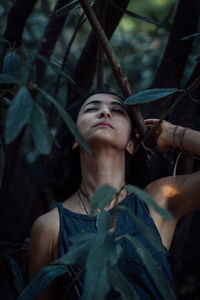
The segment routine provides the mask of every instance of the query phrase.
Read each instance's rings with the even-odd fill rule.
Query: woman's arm
[[[156,213],[153,209],[150,208],[150,213],[160,233],[166,247],[169,248],[176,224],[179,219],[186,214],[194,211],[200,209],[200,171],[192,174],[173,177],[171,176],[157,180],[149,184],[145,189],[149,193],[150,193],[157,203],[159,205],[164,208],[169,210],[173,216],[175,220],[173,224],[169,222]],[[180,126],[177,127],[169,122],[163,121],[160,126],[156,129],[155,136],[158,149],[165,154],[172,146],[189,153],[200,158],[200,132],[193,130],[184,128]],[[158,120],[146,120],[146,125],[155,125]]]
[[[200,132],[189,128],[185,128],[181,126],[172,124],[166,121],[162,121],[162,123],[155,129],[154,134],[155,134],[155,138],[158,150],[163,153],[167,153],[169,151],[170,147],[175,147],[183,151],[187,152],[195,156],[200,157]],[[157,124],[159,120],[157,119],[147,119],[146,121],[145,119],[145,124],[149,127],[151,127]]]
[[[29,259],[29,279],[32,280],[35,275],[44,267],[50,264],[54,260],[58,257],[59,225],[58,213],[54,210],[38,218],[33,225],[31,232]],[[57,284],[56,279],[49,287],[45,289],[37,299],[38,300],[54,300],[58,299],[57,294]]]

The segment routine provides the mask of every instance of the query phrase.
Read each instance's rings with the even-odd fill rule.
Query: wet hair
[[[45,159],[45,167],[48,185],[54,200],[59,201],[63,201],[72,195],[79,188],[81,181],[81,172],[79,154],[78,148],[71,150],[75,139],[69,130],[63,120],[60,120],[56,136],[56,139],[61,147],[59,148],[55,145],[52,151]],[[144,148],[140,146],[140,150],[133,157],[126,152],[126,183],[136,185],[142,188],[147,184],[152,181],[152,170],[151,161],[148,154]],[[76,123],[80,109],[85,101],[92,95],[101,93],[113,95],[124,101],[123,97],[117,94],[110,92],[95,90],[85,95],[68,108],[67,110],[72,119]],[[131,124],[131,137],[133,140],[134,136],[133,129],[136,127],[129,113]]]

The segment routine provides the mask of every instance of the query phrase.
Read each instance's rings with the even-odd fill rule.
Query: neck
[[[80,151],[80,158],[82,178],[82,182],[81,184],[83,189],[89,197],[92,195],[96,188],[97,188],[103,184],[108,184],[115,188],[118,192],[125,183],[125,156],[124,152],[118,152],[113,149],[98,149],[98,151],[93,151],[92,154],[89,154],[83,150]]]

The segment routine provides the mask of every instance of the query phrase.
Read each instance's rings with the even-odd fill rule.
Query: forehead
[[[96,101],[101,101],[102,103],[109,104],[113,102],[118,102],[124,106],[125,108],[125,105],[124,105],[122,100],[118,97],[114,95],[110,94],[102,93],[97,93],[99,94],[95,94],[91,96],[87,99],[86,100],[83,104],[82,107],[83,107],[92,101],[98,100]]]

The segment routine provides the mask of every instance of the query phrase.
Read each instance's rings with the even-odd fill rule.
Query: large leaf
[[[115,7],[120,11],[132,17],[137,18],[143,21],[156,25],[156,26],[163,27],[164,25],[157,21],[149,19],[149,18],[141,16],[133,12],[129,11],[125,9],[123,9],[114,3],[112,2],[114,1],[110,0],[111,4]]]
[[[62,264],[67,265],[75,263],[82,260],[88,256],[89,249],[90,249],[94,241],[96,235],[94,234],[96,233],[84,233],[76,236],[73,236],[71,239],[73,243],[70,247],[68,252],[54,262],[56,264]]]
[[[172,216],[168,211],[157,205],[155,201],[149,194],[137,187],[132,185],[126,185],[125,187],[127,191],[135,193],[140,199],[148,205],[154,208],[155,211],[162,216],[172,222],[174,220]]]
[[[9,262],[11,266],[11,271],[14,277],[14,285],[18,293],[21,293],[25,286],[24,278],[23,277],[22,272],[14,258],[13,258],[10,256],[8,256]]]
[[[29,124],[31,131],[32,136],[36,147],[41,154],[47,154],[51,151],[52,147],[52,140],[51,135],[49,131],[46,115],[42,108],[38,105],[39,104],[34,103],[30,119],[29,120]]]
[[[137,294],[133,289],[131,286],[131,285],[122,273],[118,268],[117,266],[113,265],[112,266],[108,266],[109,281],[110,281],[112,285],[115,290],[120,292],[122,300],[138,300],[140,299]]]
[[[118,206],[118,209],[126,210],[131,216],[133,218],[134,222],[136,225],[138,227],[145,238],[150,241],[154,248],[155,248],[160,252],[165,252],[165,250],[162,244],[160,239],[152,233],[152,232],[147,226],[141,218],[140,218],[135,214],[128,208],[124,206]]]
[[[18,79],[10,75],[3,73],[1,73],[0,76],[0,85],[1,83],[8,84],[12,84],[16,83],[16,84],[20,83]]]
[[[50,61],[45,57],[38,53],[35,52],[33,53],[35,57],[44,63],[52,69],[56,74],[61,75],[69,81],[73,83],[74,84],[76,84],[74,80],[68,75],[60,68],[57,65]]]
[[[20,56],[14,51],[9,51],[7,52],[6,53],[3,62],[2,69],[2,73],[4,73],[12,76],[16,78],[20,77],[19,76],[19,73],[22,65],[22,61]]]
[[[165,97],[176,92],[178,90],[175,88],[157,88],[155,89],[150,89],[146,90],[136,93],[125,99],[124,103],[128,105],[139,104],[155,101]]]
[[[9,107],[7,114],[5,128],[5,135],[6,143],[8,144],[14,140],[18,135],[22,129],[24,125],[28,122],[32,111],[33,105],[33,103],[31,95],[26,87],[21,87]]]
[[[98,232],[102,232],[102,233],[107,231],[111,229],[112,228],[113,220],[113,216],[111,216],[111,215],[108,211],[102,210],[97,217],[96,225],[97,227]]]
[[[102,210],[110,203],[116,194],[116,190],[112,187],[109,185],[108,185],[104,184],[106,185],[101,185],[100,187],[96,189],[94,193],[90,199],[91,204],[90,209],[90,215],[93,215],[98,208]]]
[[[158,290],[162,297],[162,299],[171,300],[176,299],[175,293],[174,292],[169,282],[167,277],[163,271],[161,267],[152,256],[146,249],[142,244],[140,241],[139,241],[134,237],[127,234],[123,236],[130,241],[143,263],[150,276],[153,280]]]
[[[186,40],[190,39],[194,37],[200,37],[200,33],[195,33],[190,35],[189,35],[182,38],[179,40]]]
[[[64,265],[50,265],[52,266],[47,266],[41,269],[39,272],[33,279],[25,288],[17,298],[16,300],[33,300],[38,296],[39,296],[42,291],[57,277],[62,275],[68,272],[68,268]]]
[[[103,233],[101,234],[97,234],[94,240],[88,256],[86,267],[85,279],[85,283],[84,288],[82,299],[85,300],[93,300],[91,299],[100,300],[104,300],[111,287],[109,283],[108,276],[108,264],[115,264],[118,260],[116,243],[112,234],[108,233]]]
[[[82,135],[78,129],[76,125],[73,120],[72,120],[68,114],[62,107],[53,97],[48,94],[43,90],[39,88],[37,88],[38,91],[46,97],[46,99],[50,101],[57,109],[59,113],[68,127],[71,132],[77,140],[80,145],[89,153],[91,153],[91,150],[87,142]]]

